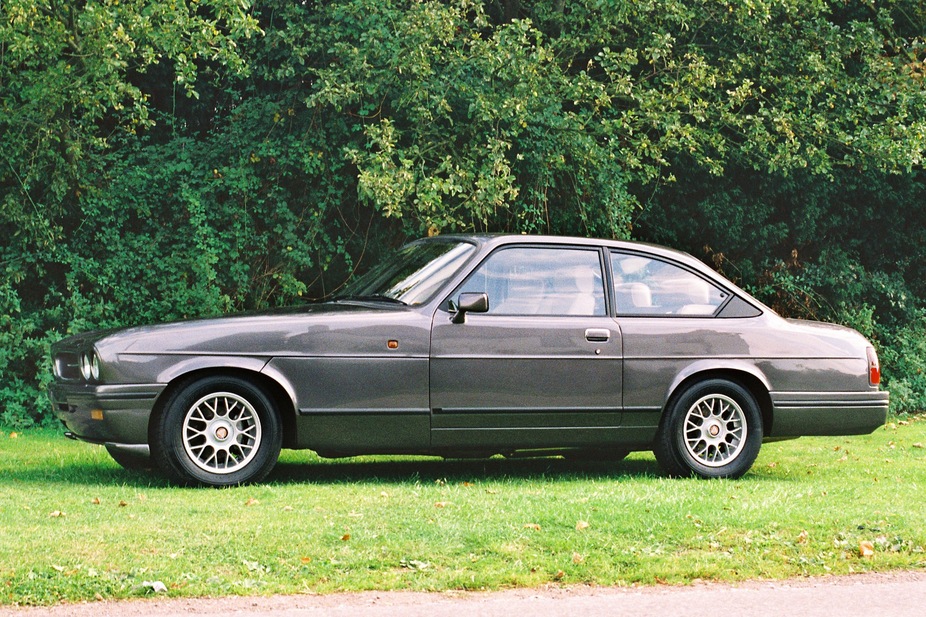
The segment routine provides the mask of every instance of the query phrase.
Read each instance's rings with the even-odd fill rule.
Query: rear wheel
[[[227,486],[260,481],[270,472],[277,460],[281,448],[282,432],[280,419],[270,397],[254,383],[241,378],[213,376],[192,382],[174,393],[168,400],[163,411],[154,422],[152,438],[152,456],[158,467],[174,480],[184,484],[199,484],[213,486]]]
[[[748,471],[757,457],[762,441],[762,423],[759,407],[751,393],[739,383],[723,379],[709,379],[692,385],[670,404],[663,417],[654,447],[654,452],[662,468],[671,475],[680,476],[694,475],[704,478],[738,478]]]

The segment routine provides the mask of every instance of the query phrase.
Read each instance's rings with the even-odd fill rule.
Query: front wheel
[[[171,395],[153,427],[151,448],[154,462],[172,479],[183,484],[198,484],[219,487],[258,482],[268,474],[276,463],[281,448],[282,434],[281,422],[272,401],[264,391],[248,380],[235,377],[207,377],[181,388]]]
[[[762,423],[759,407],[751,393],[739,383],[722,379],[709,379],[692,385],[670,403],[663,417],[654,447],[656,459],[667,473],[674,476],[698,476],[704,478],[738,478],[747,472],[757,457],[762,441]]]

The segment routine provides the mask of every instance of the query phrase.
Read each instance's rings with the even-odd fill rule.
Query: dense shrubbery
[[[320,3],[279,0],[178,2],[85,0],[64,4],[6,0],[0,10],[0,327],[0,424],[17,426],[46,421],[47,344],[67,332],[275,305],[328,294],[371,258],[409,236],[463,230],[502,230],[632,237],[663,242],[694,252],[786,314],[846,322],[878,341],[897,411],[926,408],[924,313],[926,309],[926,180],[922,159],[926,143],[926,9],[912,0],[882,3],[775,0],[725,4],[712,1],[586,2],[345,0]]]

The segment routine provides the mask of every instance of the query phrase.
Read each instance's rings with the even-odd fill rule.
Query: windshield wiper
[[[332,302],[371,302],[383,302],[405,306],[407,306],[407,303],[396,298],[382,294],[372,294],[368,295],[350,295],[338,296],[333,299]]]

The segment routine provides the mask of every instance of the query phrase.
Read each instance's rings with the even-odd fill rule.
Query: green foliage
[[[0,424],[43,423],[48,342],[68,332],[278,305],[327,295],[357,270],[410,235],[474,230],[562,233],[657,240],[698,254],[787,314],[848,322],[879,341],[889,383],[907,384],[917,401],[916,364],[890,361],[895,348],[922,359],[913,322],[926,303],[924,151],[926,147],[926,12],[919,2],[764,0],[723,4],[711,0],[542,2],[523,0],[342,0],[320,3],[279,0],[82,0],[72,3],[5,0],[0,7],[0,300]]]
[[[175,138],[166,144],[143,144],[129,155],[123,150],[107,169],[98,189],[89,190],[82,203],[86,218],[95,222],[73,241],[68,283],[74,294],[103,301],[98,319],[112,319],[117,322],[166,320],[263,307],[302,296],[344,246],[320,246],[319,238],[337,237],[350,213],[324,193],[335,188],[342,161],[326,159],[315,138],[294,140],[292,133],[280,128],[280,136],[255,145],[249,136],[255,131],[274,131],[279,111],[257,99],[241,104],[234,121],[196,140]],[[93,260],[83,259],[81,255],[95,255]]]
[[[570,232],[609,236],[626,234],[634,199],[626,189],[627,182],[604,110],[608,107],[607,86],[557,56],[552,42],[527,19],[492,25],[481,3],[464,0],[443,3],[354,0],[305,11],[301,28],[313,34],[311,49],[303,49],[313,83],[305,104],[320,118],[336,117],[347,125],[341,151],[355,167],[359,201],[388,218],[399,219],[409,235],[446,231],[499,230]]]
[[[882,364],[890,368],[886,386],[891,392],[892,407],[899,413],[914,413],[926,410],[926,310],[918,309],[913,314],[912,318],[902,326],[892,330],[882,343],[881,358]]]
[[[35,411],[48,407],[44,392],[51,379],[47,358],[49,345],[56,337],[50,330],[50,321],[43,322],[39,319],[44,315],[24,313],[17,295],[10,282],[0,279],[0,368],[0,376],[4,377],[0,385],[0,425],[18,429],[29,428],[41,422],[41,415]]]

